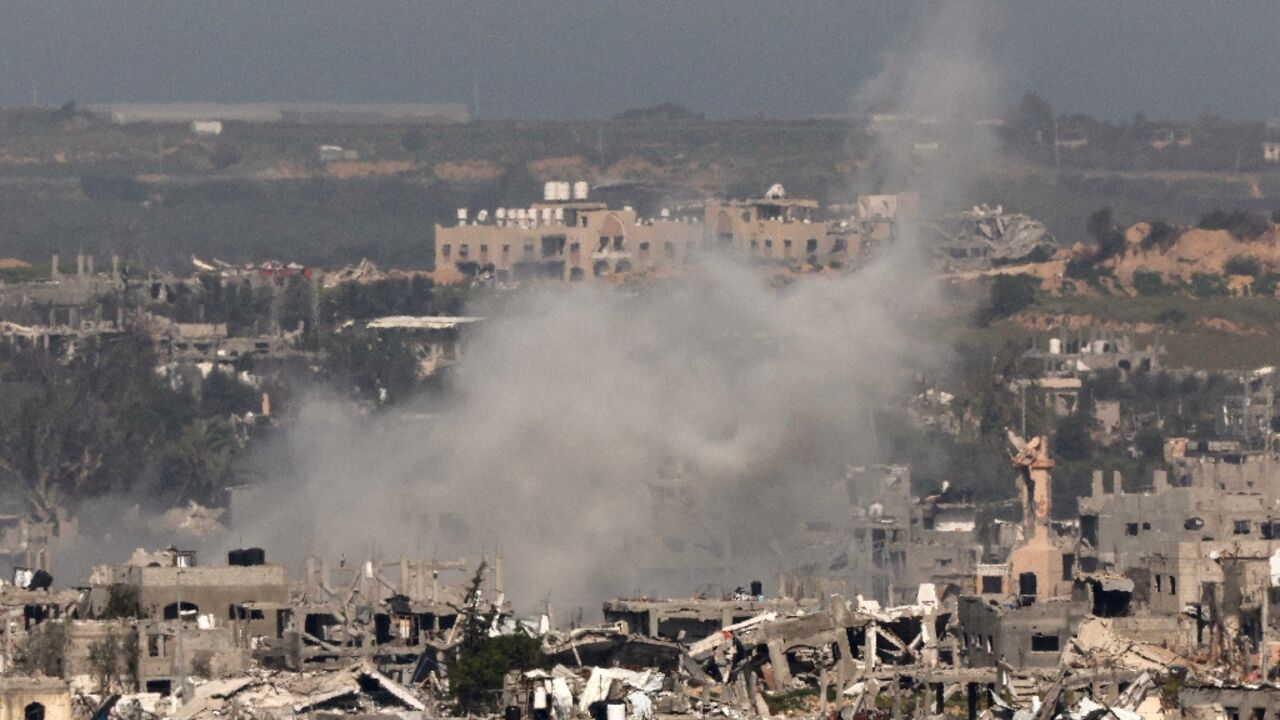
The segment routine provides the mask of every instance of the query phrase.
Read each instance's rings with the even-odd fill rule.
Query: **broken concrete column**
[[[869,673],[873,672],[877,663],[877,640],[878,630],[877,626],[874,622],[866,626],[865,635],[864,658],[864,672]]]
[[[1104,472],[1101,470],[1094,470],[1092,474],[1091,492],[1091,496],[1097,498],[1105,495]]]
[[[1114,494],[1119,495],[1124,494],[1123,490],[1122,477],[1120,471],[1113,471],[1112,478],[1113,482],[1113,486],[1112,490]]]
[[[76,267],[76,273],[77,277],[82,277],[85,272],[85,257],[83,253],[79,253],[76,257],[77,266]]]
[[[790,671],[789,662],[785,652],[783,651],[781,641],[776,639],[768,642],[767,646],[769,657],[773,670],[775,681],[780,688],[786,688],[791,684],[792,678]]]
[[[308,556],[304,561],[305,590],[307,597],[314,602],[318,593],[316,567],[316,558],[313,556]]]
[[[828,690],[829,680],[827,670],[822,667],[819,672],[818,684],[819,700],[819,711],[820,717],[827,717],[828,713]]]
[[[113,279],[119,279],[119,256],[113,254],[111,257],[111,274]]]
[[[856,672],[851,648],[845,628],[837,625],[836,634],[836,644],[839,655],[837,666],[839,683],[842,691]]]
[[[86,259],[86,273],[92,276],[94,273],[94,255],[88,255]]]
[[[56,280],[60,279],[59,260],[59,255],[53,254],[51,261],[51,279]]]

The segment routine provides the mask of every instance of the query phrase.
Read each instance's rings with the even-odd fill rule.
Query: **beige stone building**
[[[0,720],[71,720],[72,714],[71,698],[68,684],[64,680],[55,679],[11,676],[0,679]]]
[[[579,201],[546,201],[518,210],[483,212],[470,222],[463,221],[452,227],[436,226],[436,269],[455,269],[467,275],[491,271],[500,279],[523,279],[542,278],[575,281],[594,276],[622,275],[637,270],[650,271],[681,266],[697,253],[704,236],[700,217],[680,216],[653,219],[640,217],[631,209],[612,210],[602,203]],[[513,220],[507,213],[519,213]]]
[[[457,271],[466,276],[492,271],[498,280],[537,278],[569,280],[669,270],[691,263],[703,249],[726,251],[768,264],[846,264],[856,261],[872,243],[890,240],[897,215],[909,208],[911,195],[863,196],[845,219],[827,219],[816,200],[788,198],[781,186],[774,186],[764,197],[743,201],[717,201],[662,209],[658,217],[641,217],[633,208],[611,209],[604,203],[589,201],[583,183],[575,184],[572,200],[548,183],[547,198],[527,208],[483,210],[472,217],[467,209],[460,209],[457,225],[435,227],[435,268],[439,271]]]

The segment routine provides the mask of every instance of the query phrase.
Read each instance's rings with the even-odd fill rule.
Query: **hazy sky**
[[[847,111],[851,94],[918,25],[916,14],[934,11],[925,3],[875,2],[522,0],[447,2],[360,2],[341,0],[150,2],[142,0],[6,0],[0,4],[0,105],[28,104],[35,88],[42,103],[128,101],[470,101],[478,84],[482,117],[595,117],[670,100],[716,117],[752,115],[794,116]],[[1203,0],[1010,2],[989,5],[990,45],[1008,99],[1035,87],[1061,111],[1125,118],[1140,110],[1155,118],[1193,117],[1209,109],[1228,116],[1261,118],[1280,115],[1280,2],[1207,2]]]

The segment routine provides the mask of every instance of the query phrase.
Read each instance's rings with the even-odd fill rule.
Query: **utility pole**
[[[1267,552],[1264,560],[1266,572],[1261,607],[1261,636],[1260,659],[1260,675],[1263,683],[1268,682],[1269,674],[1269,650],[1268,641],[1269,609],[1272,583],[1271,574],[1272,540],[1274,533],[1274,525],[1271,517],[1268,513],[1267,522]]]
[[[1023,383],[1023,392],[1021,392],[1021,396],[1023,396],[1023,432],[1021,432],[1021,437],[1023,440],[1027,439],[1027,383]]]
[[[185,658],[183,644],[183,629],[182,608],[180,579],[182,570],[180,566],[175,574],[175,586],[177,617],[176,656],[178,668],[179,682],[179,692],[185,687],[186,677]]]

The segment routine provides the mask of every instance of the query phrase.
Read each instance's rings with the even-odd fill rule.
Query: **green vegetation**
[[[1161,219],[1150,222],[1150,228],[1147,236],[1142,240],[1141,245],[1144,250],[1160,249],[1165,250],[1172,246],[1176,241],[1179,235],[1179,231]]]
[[[564,175],[689,185],[703,192],[753,196],[779,181],[794,195],[847,204],[851,185],[889,192],[905,189],[891,183],[873,137],[861,123],[847,120],[706,119],[677,106],[661,105],[601,121],[487,121],[453,125],[396,126],[228,123],[219,138],[194,138],[184,124],[115,125],[77,110],[0,110],[0,139],[12,155],[35,160],[6,166],[0,213],[6,220],[5,252],[35,262],[56,251],[70,256],[80,249],[102,257],[114,253],[170,269],[187,268],[191,255],[243,262],[272,258],[336,267],[368,257],[385,266],[430,269],[434,224],[452,222],[456,207],[517,207],[539,198],[541,180]],[[1123,217],[1167,217],[1170,223],[1189,223],[1219,207],[1236,207],[1247,213],[1270,213],[1280,179],[1248,153],[1237,168],[1237,149],[1262,138],[1263,125],[1204,117],[1185,128],[1193,143],[1155,151],[1149,145],[1154,126],[1136,117],[1132,123],[1103,123],[1076,116],[1055,119],[1060,131],[1088,136],[1089,146],[1053,155],[1054,111],[1043,99],[1030,94],[1009,112],[1002,136],[1006,153],[971,168],[971,185],[962,196],[929,199],[942,213],[995,199],[1038,218],[1066,245],[1092,240],[1079,220],[1105,203]],[[316,147],[330,142],[358,151],[362,160],[399,162],[382,175],[343,177],[318,160]]]
[[[1225,211],[1220,209],[1214,209],[1201,217],[1198,223],[1198,227],[1209,230],[1226,230],[1240,240],[1252,240],[1272,229],[1272,224],[1266,215],[1258,212],[1250,212],[1242,210]]]
[[[1034,276],[1023,274],[1010,275],[1001,274],[995,276],[990,287],[988,303],[978,313],[977,322],[982,325],[987,325],[996,320],[1002,319],[1022,311],[1035,303],[1040,281]]]
[[[107,604],[97,618],[102,620],[135,618],[141,615],[139,600],[138,588],[134,586],[121,584],[114,584],[109,588]]]
[[[1135,290],[1139,295],[1146,296],[1158,296],[1166,294],[1170,289],[1163,281],[1161,273],[1144,271],[1138,271],[1134,273],[1132,282]]]
[[[24,674],[33,675],[39,674],[49,677],[62,677],[64,672],[67,638],[65,625],[60,621],[51,620],[42,623],[33,628],[18,645],[16,650],[15,664]]]
[[[116,491],[145,490],[160,502],[178,503],[190,497],[207,501],[221,491],[230,478],[230,462],[236,446],[226,413],[249,410],[251,397],[215,383],[205,400],[171,388],[155,371],[156,360],[149,337],[133,332],[85,349],[67,364],[59,363],[39,349],[0,349],[0,380],[7,390],[0,395],[0,477],[23,497],[38,515],[50,516],[55,508]]]
[[[1260,262],[1256,257],[1239,255],[1229,257],[1224,266],[1225,273],[1229,275],[1239,275],[1248,276],[1256,278],[1262,274],[1262,270]]]
[[[483,561],[473,578],[459,622],[462,623],[462,640],[448,672],[450,690],[461,711],[469,713],[496,711],[505,673],[511,670],[528,670],[547,666],[548,662],[542,651],[541,640],[519,632],[490,638],[488,632],[496,612],[485,613],[482,604],[481,587],[486,566]]]
[[[91,643],[88,654],[88,662],[98,683],[98,692],[104,693],[121,688],[127,682],[131,687],[136,676],[137,644],[132,632],[119,632],[113,627],[103,639]]]
[[[1209,273],[1197,272],[1192,275],[1190,286],[1190,293],[1197,298],[1203,298],[1228,295],[1229,291],[1225,277]]]

